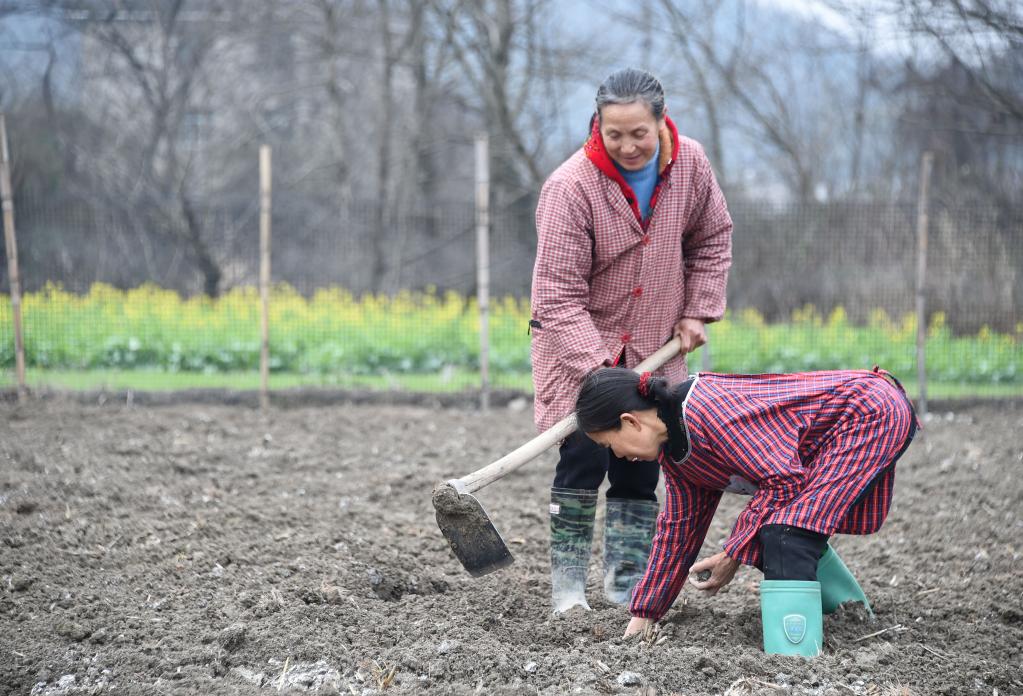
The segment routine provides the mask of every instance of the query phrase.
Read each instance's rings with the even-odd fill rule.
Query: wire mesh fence
[[[103,386],[160,389],[206,385],[256,387],[260,339],[258,211],[252,201],[227,202],[217,209],[99,205],[85,200],[26,199],[16,202],[27,364],[30,384],[69,388]],[[461,390],[479,387],[480,336],[475,291],[474,210],[469,203],[386,209],[376,203],[318,200],[288,195],[274,200],[270,318],[271,388],[303,384],[412,390]],[[735,225],[728,315],[710,328],[710,344],[690,361],[693,368],[749,372],[885,366],[912,384],[916,371],[916,204],[811,203],[783,205],[737,200],[730,207]],[[931,207],[925,292],[927,311],[927,374],[934,396],[1023,395],[1023,214],[989,208],[950,207],[935,201]],[[491,213],[489,363],[493,387],[530,390],[529,292],[536,237],[529,200]],[[15,348],[7,296],[0,305],[0,364],[6,384],[12,383]],[[0,271],[0,293],[9,293],[6,259]]]

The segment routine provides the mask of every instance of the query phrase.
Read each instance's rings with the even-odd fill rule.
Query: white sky
[[[809,18],[814,18],[822,24],[836,31],[843,33],[849,32],[851,28],[848,22],[843,16],[826,5],[815,0],[757,0],[763,5],[776,7],[797,15]]]
[[[895,17],[888,14],[892,9],[891,4],[878,0],[843,0],[848,6],[868,8],[872,6],[877,10],[873,18],[869,34],[872,40],[870,47],[871,52],[879,56],[889,56],[901,58],[918,53],[922,48],[918,45],[913,45],[903,28],[896,26]],[[815,20],[824,26],[853,40],[856,38],[857,27],[839,12],[819,0],[755,0],[762,5],[780,9],[793,15]]]

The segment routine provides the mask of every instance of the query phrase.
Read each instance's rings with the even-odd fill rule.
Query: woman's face
[[[658,459],[662,444],[666,439],[666,431],[656,414],[656,410],[651,412],[627,413],[621,415],[621,428],[587,433],[590,438],[599,445],[609,448],[617,457],[631,461],[652,461]]]
[[[625,169],[631,171],[639,170],[651,160],[657,148],[659,131],[663,124],[663,119],[655,119],[649,105],[641,101],[628,104],[615,104],[603,106],[600,115],[600,132],[607,152],[615,162]]]

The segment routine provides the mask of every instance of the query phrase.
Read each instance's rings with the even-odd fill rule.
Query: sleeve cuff
[[[685,304],[685,309],[682,314],[682,318],[695,318],[700,319],[706,323],[712,323],[721,320],[724,314],[725,307],[723,302],[719,304],[713,305],[702,304],[695,301],[687,301]]]
[[[650,619],[656,621],[660,620],[664,616],[666,612],[660,612],[647,608],[646,609],[640,608],[634,609],[630,607],[630,613],[633,617],[646,619]]]
[[[757,528],[749,531],[745,531],[730,538],[726,541],[723,547],[728,556],[742,564],[752,566],[757,566],[760,560],[761,550],[760,546],[756,541]]]

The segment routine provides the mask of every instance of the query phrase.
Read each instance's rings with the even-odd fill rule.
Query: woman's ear
[[[638,418],[632,412],[625,412],[620,415],[620,421],[623,428],[629,426],[637,429],[641,429],[641,424]]]

